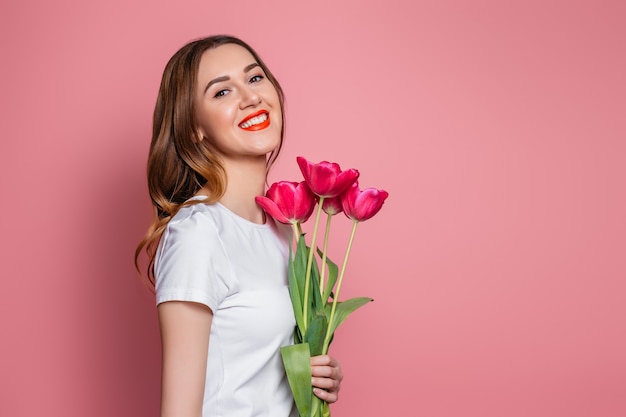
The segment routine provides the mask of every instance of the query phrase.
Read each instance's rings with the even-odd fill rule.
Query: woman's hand
[[[328,355],[319,355],[311,358],[313,392],[316,396],[330,404],[336,402],[338,398],[338,393],[340,389],[343,376],[340,363],[334,358]]]

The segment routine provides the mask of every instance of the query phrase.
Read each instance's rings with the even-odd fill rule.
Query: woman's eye
[[[214,95],[214,98],[217,98],[222,97],[228,94],[229,92],[228,90],[224,89],[219,91]]]
[[[249,82],[252,83],[260,82],[264,77],[261,75],[256,75],[252,77],[251,77]]]

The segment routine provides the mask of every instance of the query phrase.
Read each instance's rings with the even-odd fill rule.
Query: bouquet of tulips
[[[280,348],[283,362],[300,417],[330,417],[329,405],[312,394],[310,357],[327,353],[336,328],[353,312],[373,299],[366,297],[359,297],[339,302],[339,294],[356,229],[359,223],[372,217],[379,211],[388,195],[386,191],[370,188],[361,191],[358,185],[359,172],[355,169],[341,170],[338,164],[325,161],[315,164],[299,156],[297,161],[304,178],[303,182],[280,181],[271,185],[265,196],[256,197],[257,203],[271,216],[279,222],[293,225],[295,240],[289,262],[289,289],[297,326],[294,337],[295,345]],[[332,216],[342,212],[353,222],[353,226],[341,269],[327,257],[327,250]],[[310,246],[306,241],[301,225],[309,219],[317,203],[317,210]],[[316,244],[318,228],[322,210],[326,213],[326,225],[322,249],[317,248]]]

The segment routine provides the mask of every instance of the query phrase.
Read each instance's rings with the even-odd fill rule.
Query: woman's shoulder
[[[212,204],[206,204],[202,199],[194,198],[186,201],[179,209],[173,217],[170,220],[169,224],[187,221],[195,216],[205,216],[211,212],[211,208]]]
[[[194,204],[182,206],[177,213],[171,218],[166,227],[160,240],[155,258],[155,265],[160,264],[164,258],[173,259],[181,259],[194,258],[198,253],[205,254],[210,252],[219,251],[222,246],[221,238],[215,217],[212,212],[213,208],[210,206],[201,202]]]
[[[192,240],[198,237],[206,237],[211,235],[216,229],[215,208],[210,204],[206,204],[202,202],[199,202],[181,207],[175,215],[171,218],[166,227],[164,235],[174,235],[178,238],[192,238]]]

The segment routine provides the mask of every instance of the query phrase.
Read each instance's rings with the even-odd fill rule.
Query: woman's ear
[[[198,143],[202,142],[205,138],[206,137],[202,129],[201,128],[197,128],[196,131],[196,142]]]

